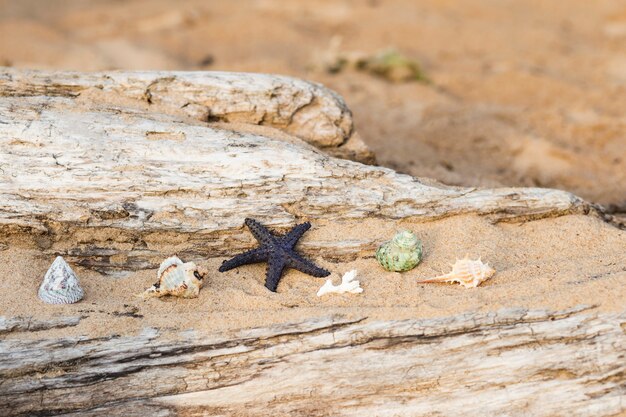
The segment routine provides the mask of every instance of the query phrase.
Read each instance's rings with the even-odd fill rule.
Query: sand
[[[624,260],[626,234],[596,219],[583,216],[568,216],[519,224],[491,224],[484,219],[473,216],[459,216],[426,223],[372,220],[359,223],[358,228],[352,223],[317,225],[305,235],[304,241],[326,240],[338,236],[367,234],[383,240],[399,228],[410,228],[424,241],[424,260],[417,268],[405,273],[386,272],[379,266],[370,252],[352,262],[332,263],[317,258],[318,263],[329,269],[336,284],[344,272],[357,268],[364,292],[360,294],[327,295],[319,299],[315,294],[324,281],[289,269],[275,294],[264,288],[265,264],[245,266],[223,274],[216,271],[224,258],[200,260],[199,264],[210,269],[209,278],[197,299],[166,298],[142,300],[136,296],[155,282],[156,270],[141,271],[117,279],[75,266],[86,294],[82,302],[72,305],[46,305],[37,300],[37,289],[52,259],[44,258],[37,250],[14,246],[0,253],[0,273],[5,279],[0,280],[0,316],[21,316],[44,320],[56,316],[84,316],[78,326],[37,332],[9,334],[3,337],[48,337],[78,335],[101,336],[113,334],[132,335],[147,327],[178,331],[191,329],[211,333],[338,314],[350,318],[364,318],[368,320],[411,319],[444,316],[470,311],[489,311],[511,307],[562,309],[581,304],[596,305],[599,311],[622,311],[626,305],[626,264]],[[497,270],[497,274],[478,288],[468,289],[452,284],[417,284],[418,280],[448,272],[450,263],[466,254],[475,257],[480,256]]]
[[[226,2],[184,1],[78,1],[46,2],[0,0],[0,66],[85,70],[132,69],[255,71],[286,74],[321,82],[343,95],[354,114],[359,134],[375,152],[379,163],[409,174],[434,178],[449,184],[473,186],[543,186],[569,190],[620,215],[626,212],[626,50],[626,4],[610,1],[525,2],[519,3],[472,0],[450,3],[437,0],[413,1]],[[372,251],[349,263],[318,262],[332,271],[336,283],[344,272],[356,268],[365,293],[317,298],[315,294],[324,281],[289,270],[275,295],[263,288],[264,265],[247,266],[222,274],[216,271],[223,258],[197,260],[211,271],[207,285],[195,300],[165,299],[140,300],[136,296],[155,281],[155,270],[139,271],[119,280],[76,267],[87,295],[80,304],[51,307],[39,302],[35,292],[52,259],[19,241],[0,252],[0,316],[30,316],[43,319],[52,316],[83,315],[79,326],[32,333],[9,334],[2,337],[50,337],[76,335],[136,334],[146,327],[180,330],[192,328],[212,332],[334,314],[378,320],[445,316],[471,310],[490,311],[505,307],[564,309],[578,304],[595,304],[599,310],[623,310],[626,306],[626,233],[591,217],[568,216],[519,224],[494,224],[468,215],[431,222],[370,220],[358,223],[326,224],[316,222],[303,241],[330,240],[338,236],[389,238],[397,228],[413,229],[424,242],[425,256],[421,266],[405,274],[387,273],[376,264]],[[351,70],[329,75],[321,66],[331,44],[339,39],[340,51],[370,54],[392,47],[421,63],[431,83],[393,83],[370,74]],[[450,263],[466,254],[483,257],[498,273],[476,290],[453,285],[417,284],[417,280],[447,272]]]

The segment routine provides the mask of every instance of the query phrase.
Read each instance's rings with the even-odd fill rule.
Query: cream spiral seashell
[[[413,232],[406,230],[397,233],[392,240],[386,242],[381,245],[376,252],[376,258],[383,268],[389,271],[400,272],[407,271],[415,267],[422,260],[422,243]]]
[[[38,295],[41,300],[49,304],[69,304],[78,302],[83,298],[84,292],[75,273],[61,256],[57,257],[48,270],[45,275],[42,283],[39,288]]]
[[[456,282],[467,288],[472,288],[476,287],[489,278],[494,275],[496,271],[487,264],[482,262],[480,257],[476,260],[472,260],[466,257],[455,262],[450,273],[429,279],[420,281],[417,282],[422,283],[445,282]]]
[[[199,292],[204,283],[204,278],[206,275],[206,271],[199,269],[194,262],[183,263],[178,257],[172,256],[162,262],[157,273],[157,282],[142,294],[142,298],[159,297],[170,295],[185,298],[193,298],[198,297]]]

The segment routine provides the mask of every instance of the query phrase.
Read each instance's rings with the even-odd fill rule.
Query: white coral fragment
[[[364,291],[360,286],[360,282],[355,279],[357,274],[357,270],[351,270],[343,275],[341,282],[338,286],[333,285],[332,279],[327,279],[323,286],[319,290],[316,295],[320,297],[326,294],[333,293],[341,294],[342,293],[360,293]]]
[[[476,260],[471,260],[467,256],[463,259],[457,260],[452,267],[452,271],[450,273],[429,279],[420,281],[417,282],[421,283],[454,282],[458,283],[466,288],[472,288],[476,287],[489,278],[494,275],[496,271],[487,264],[482,262],[480,258]]]

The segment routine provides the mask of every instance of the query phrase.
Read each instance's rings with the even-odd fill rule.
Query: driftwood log
[[[128,72],[84,73],[24,71],[5,69],[0,75],[0,97],[18,97],[33,96],[79,98],[82,94],[93,104],[117,103],[128,106],[149,105],[152,113],[156,112],[176,116],[186,116],[204,122],[239,123],[274,127],[310,143],[330,154],[363,162],[373,162],[373,156],[355,132],[351,113],[341,97],[320,85],[288,77],[272,75],[210,72]]]
[[[0,340],[0,411],[1,415],[36,415],[49,414],[127,416],[159,415],[262,416],[296,415],[309,416],[354,416],[461,415],[481,417],[492,415],[521,416],[614,416],[625,409],[624,375],[626,371],[626,314],[599,315],[580,307],[563,312],[511,309],[488,313],[472,313],[441,319],[374,322],[369,323],[332,317],[217,336],[198,334],[167,334],[151,328],[134,337],[118,335],[93,340],[85,337],[51,340]]]
[[[337,221],[370,217],[432,219],[471,212],[498,220],[515,221],[574,213],[585,213],[593,208],[568,192],[534,188],[481,189],[452,187],[399,174],[389,169],[332,158],[286,133],[293,134],[326,150],[340,144],[353,130],[349,112],[339,97],[320,86],[288,78],[246,74],[122,73],[88,75],[6,71],[0,78],[0,237],[25,236],[48,254],[62,254],[72,261],[110,274],[156,266],[162,257],[174,251],[188,258],[216,256],[247,248],[242,227],[244,217],[252,216],[272,226],[287,228],[296,220]],[[234,113],[247,124],[264,123],[281,130],[269,136],[242,131],[241,124],[216,126],[178,114],[190,102],[230,121]],[[339,242],[312,242],[304,249],[340,260],[371,248],[375,242]],[[147,95],[164,106],[153,108],[145,102]],[[323,142],[317,132],[318,126],[327,142]]]
[[[484,189],[451,187],[329,155],[371,161],[355,133],[350,113],[341,99],[321,86],[289,78],[264,75],[209,73],[48,73],[5,69],[0,74],[0,245],[30,244],[47,254],[61,254],[84,266],[112,274],[152,267],[174,250],[186,258],[222,255],[249,247],[241,223],[249,215],[275,227],[286,228],[298,220],[313,219],[318,222],[358,221],[365,218],[430,220],[468,212],[497,221],[515,221],[596,211],[592,206],[567,192],[543,189]],[[0,415],[222,415],[385,416],[410,415],[609,416],[625,411],[626,316],[580,307],[565,311],[511,309],[436,319],[379,322],[331,317],[217,335],[149,329],[136,336],[44,338],[35,332],[78,325],[80,317],[41,319],[2,317],[0,325]],[[372,247],[374,241],[309,242],[302,249],[342,260]]]

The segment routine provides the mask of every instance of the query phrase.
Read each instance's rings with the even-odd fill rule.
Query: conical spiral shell
[[[487,264],[482,262],[480,258],[476,260],[472,260],[467,257],[456,261],[451,272],[450,273],[426,280],[417,281],[421,283],[444,282],[456,282],[467,288],[472,288],[476,287],[489,278],[494,275],[496,271]]]
[[[38,292],[39,298],[43,301],[50,304],[68,304],[80,301],[84,297],[84,292],[80,286],[79,281],[74,272],[61,256],[58,256],[47,271]]]
[[[407,271],[415,267],[422,260],[422,246],[421,242],[413,232],[406,230],[396,234],[393,239],[382,244],[376,252],[376,258],[382,267],[388,271],[399,272]]]

